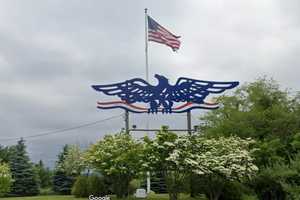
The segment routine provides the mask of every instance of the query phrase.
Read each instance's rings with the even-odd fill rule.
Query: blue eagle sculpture
[[[148,103],[149,105],[148,113],[157,113],[159,107],[162,107],[162,113],[172,113],[172,109],[174,102],[190,102],[198,104],[202,104],[205,103],[204,100],[210,93],[221,93],[228,89],[231,89],[237,86],[240,82],[218,82],[197,80],[193,79],[187,78],[182,77],[178,79],[175,85],[171,85],[166,77],[157,74],[154,76],[158,81],[158,85],[152,85],[140,78],[135,78],[122,82],[113,84],[101,85],[91,85],[94,89],[107,95],[114,96],[118,96],[122,100],[129,104],[132,104],[138,102]]]

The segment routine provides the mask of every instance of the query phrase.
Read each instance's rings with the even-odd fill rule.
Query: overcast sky
[[[249,1],[227,0],[186,0],[143,1],[139,0],[126,1],[72,0],[65,1],[59,0],[0,0],[0,114],[1,120],[0,145],[14,145],[16,141],[4,141],[3,139],[28,136],[54,130],[68,128],[122,114],[121,110],[104,111],[96,109],[96,101],[102,98],[101,94],[92,90],[89,85],[112,83],[132,78],[145,76],[144,37],[144,8],[148,8],[151,16],[174,33],[181,36],[182,46],[176,54],[169,48],[160,44],[149,43],[150,80],[155,84],[154,73],[166,75],[173,83],[181,76],[205,80],[250,82],[261,76],[266,75],[278,81],[283,88],[291,88],[294,92],[300,89],[299,79],[300,49],[300,0],[253,0]],[[107,133],[115,133],[125,126],[120,117],[96,125],[54,135],[26,140],[31,158],[35,161],[42,159],[52,167],[57,154],[65,143],[86,146],[100,138]],[[150,116],[150,124],[153,129],[163,124],[176,128],[185,128],[185,119],[183,115],[163,116]],[[145,127],[144,116],[135,115],[131,117],[131,124],[136,124],[140,127]],[[193,124],[197,124],[197,117],[204,111],[194,111],[193,116]],[[133,133],[138,137],[144,133]]]

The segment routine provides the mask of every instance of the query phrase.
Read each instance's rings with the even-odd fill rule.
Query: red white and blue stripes
[[[149,16],[147,16],[148,18],[148,41],[151,41],[159,43],[164,44],[172,48],[173,51],[175,51],[179,49],[181,43],[178,38],[180,38],[180,36],[176,36],[159,24],[153,19]]]

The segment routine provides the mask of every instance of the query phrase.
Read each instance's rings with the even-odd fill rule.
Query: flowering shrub
[[[129,191],[129,184],[132,179],[135,178],[140,170],[140,163],[142,150],[142,145],[133,138],[128,134],[123,132],[113,135],[106,135],[103,139],[99,141],[95,144],[90,146],[85,155],[85,159],[87,164],[92,167],[98,170],[105,176],[109,177],[113,184],[113,189],[117,196],[120,198],[127,196]]]
[[[10,191],[10,189],[12,182],[12,176],[8,165],[6,164],[0,164],[0,197],[5,195],[6,194]]]
[[[179,192],[181,192],[184,180],[192,173],[200,175],[209,175],[211,174],[219,176],[228,180],[240,180],[245,177],[251,177],[258,169],[254,164],[249,145],[255,141],[248,139],[242,139],[238,137],[223,137],[210,139],[197,135],[193,136],[187,135],[179,135],[170,132],[166,129],[162,129],[156,136],[155,140],[150,140],[149,138],[145,138],[144,161],[143,166],[146,170],[162,172],[166,181],[169,194],[171,200],[177,200]],[[221,194],[218,193],[217,196]]]

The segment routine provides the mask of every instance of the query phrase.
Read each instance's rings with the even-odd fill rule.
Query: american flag
[[[178,38],[180,38],[180,36],[176,36],[159,24],[153,19],[149,16],[147,16],[148,18],[148,41],[151,41],[159,43],[164,44],[170,47],[175,51],[179,49],[181,43]]]

